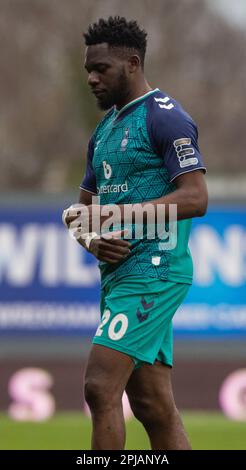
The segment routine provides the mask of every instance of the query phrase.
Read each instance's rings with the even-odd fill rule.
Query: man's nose
[[[88,83],[90,86],[94,86],[98,84],[99,82],[99,78],[97,73],[93,72],[91,72],[88,77]]]

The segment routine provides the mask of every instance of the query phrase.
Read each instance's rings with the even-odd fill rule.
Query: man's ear
[[[137,55],[132,55],[128,60],[128,68],[130,73],[134,73],[141,65],[140,57]]]

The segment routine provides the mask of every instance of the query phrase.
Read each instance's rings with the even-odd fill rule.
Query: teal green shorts
[[[153,364],[156,360],[172,367],[173,357],[173,344],[172,319],[176,311],[183,301],[189,289],[190,284],[176,283],[153,278],[143,278],[133,276],[123,278],[109,283],[102,289],[101,296],[101,322],[96,332],[93,340],[93,344],[99,344],[119,351],[126,354],[132,358],[136,367],[140,367],[144,363]]]

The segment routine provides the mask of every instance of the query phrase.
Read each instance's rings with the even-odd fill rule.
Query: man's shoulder
[[[193,120],[189,114],[187,113],[179,102],[171,96],[165,92],[158,89],[156,92],[149,96],[146,102],[147,110],[149,117],[150,121],[164,121],[166,125],[172,125],[176,122],[188,121],[193,122]]]

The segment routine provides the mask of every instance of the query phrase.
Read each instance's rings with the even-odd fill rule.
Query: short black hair
[[[103,43],[107,43],[113,47],[121,47],[136,50],[139,54],[141,62],[141,66],[143,67],[147,43],[147,34],[145,30],[140,28],[135,20],[127,21],[125,17],[115,16],[114,17],[110,16],[107,20],[100,18],[97,23],[90,24],[86,33],[84,33],[85,42],[87,46]]]

